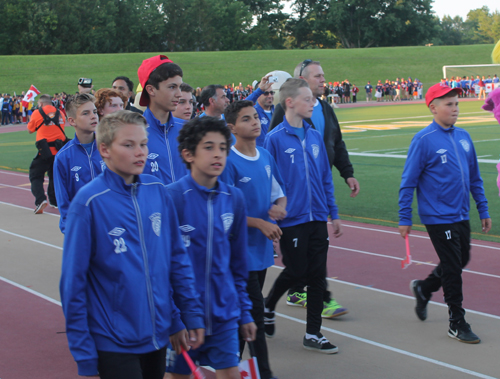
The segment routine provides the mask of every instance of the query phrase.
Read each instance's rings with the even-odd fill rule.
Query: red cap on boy
[[[425,96],[426,104],[428,106],[435,99],[443,96],[452,91],[455,91],[459,96],[462,92],[462,89],[457,87],[458,88],[452,88],[448,86],[445,82],[441,82],[434,85],[429,88]]]
[[[174,62],[164,55],[158,55],[145,60],[142,63],[138,70],[138,75],[139,81],[143,89],[141,95],[139,102],[140,106],[145,106],[149,105],[150,100],[146,90],[145,86],[152,72],[158,67],[163,64],[168,63],[172,63]]]

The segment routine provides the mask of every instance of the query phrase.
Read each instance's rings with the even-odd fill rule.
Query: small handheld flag
[[[412,262],[410,253],[409,238],[407,233],[405,237],[406,249],[406,257],[401,262],[402,269],[404,269],[408,267]]]
[[[242,379],[261,379],[258,367],[257,358],[256,358],[254,349],[253,342],[250,342],[249,345],[250,350],[251,358],[240,362],[238,368]]]
[[[22,100],[22,104],[24,108],[27,108],[29,106],[29,102],[34,100],[39,93],[40,95],[40,91],[33,85],[32,84],[30,88],[27,92]]]
[[[206,379],[205,375],[203,373],[200,368],[195,365],[191,358],[183,347],[181,347],[181,350],[184,357],[187,363],[193,374],[193,378],[196,379]]]

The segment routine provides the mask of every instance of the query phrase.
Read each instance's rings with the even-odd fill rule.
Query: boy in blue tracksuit
[[[284,185],[274,160],[267,150],[256,145],[256,141],[261,134],[259,116],[251,101],[245,100],[239,100],[229,105],[225,111],[225,118],[228,125],[236,139],[236,144],[231,147],[231,153],[228,157],[227,165],[221,177],[222,181],[243,191],[247,208],[248,240],[248,261],[249,277],[247,285],[247,291],[252,303],[252,316],[257,326],[256,340],[253,345],[258,364],[261,379],[269,379],[274,378],[269,363],[264,325],[264,308],[262,292],[266,274],[267,268],[274,264],[272,240],[277,241],[281,238],[281,230],[274,221],[286,218],[286,198],[284,192]],[[243,353],[245,341],[240,341],[240,354]]]
[[[326,151],[321,134],[303,120],[312,116],[315,99],[306,81],[302,79],[289,79],[280,87],[280,103],[285,111],[285,120],[267,135],[264,146],[274,158],[285,183],[288,206],[288,216],[278,223],[283,233],[280,242],[285,268],[276,280],[265,302],[266,335],[271,338],[275,333],[275,308],[278,301],[285,292],[304,276],[307,280],[308,291],[307,300],[307,325],[303,345],[305,349],[331,354],[337,352],[338,348],[330,343],[320,332],[323,307],[323,295],[326,286],[325,277],[329,239],[327,227],[328,216],[331,215],[335,238],[343,234],[335,202],[333,181]]]
[[[129,111],[120,111],[102,118],[97,133],[97,143],[108,168],[101,175],[80,190],[71,203],[67,218],[60,285],[61,301],[66,320],[66,329],[70,349],[78,365],[78,375],[89,376],[99,375],[101,379],[162,379],[165,368],[166,347],[168,339],[179,352],[181,346],[188,349],[186,327],[190,330],[189,339],[193,349],[203,343],[203,315],[199,297],[194,288],[193,271],[179,232],[175,208],[166,188],[156,177],[141,175],[147,158],[147,124],[142,115]]]
[[[240,378],[237,366],[239,361],[238,328],[247,341],[255,339],[256,328],[250,313],[252,307],[246,289],[248,275],[247,260],[247,228],[245,204],[241,191],[218,180],[225,166],[231,139],[231,134],[224,121],[208,116],[195,118],[186,123],[179,134],[179,150],[191,174],[168,186],[177,210],[182,237],[193,265],[197,289],[204,307],[206,331],[205,344],[197,350],[188,352],[192,358],[201,364],[213,367],[217,372],[217,378],[235,379]],[[189,369],[183,357],[177,357],[173,366],[168,368],[175,378],[182,378],[189,374]]]
[[[427,318],[427,304],[433,293],[442,287],[449,310],[449,336],[465,343],[480,343],[479,337],[473,333],[469,325],[465,320],[465,311],[462,306],[463,297],[461,272],[470,259],[470,235],[469,214],[470,206],[469,191],[475,200],[481,221],[483,232],[487,233],[492,226],[473,142],[467,131],[454,126],[459,113],[458,104],[458,95],[463,91],[459,88],[452,89],[442,82],[430,87],[426,95],[426,103],[434,117],[434,121],[427,127],[416,134],[411,143],[402,176],[399,198],[399,230],[403,239],[411,232],[413,191],[417,189],[418,210],[421,221],[425,225],[440,261],[438,265],[425,280],[412,280],[410,287],[416,299],[416,315],[422,321]]]
[[[98,117],[96,108],[94,104],[94,97],[89,94],[79,94],[70,97],[66,104],[66,110],[69,124],[75,128],[75,137],[59,150],[55,158],[53,171],[54,173],[54,185],[58,208],[61,216],[59,225],[62,233],[65,233],[65,229],[66,219],[70,203],[78,191],[86,184],[94,179],[104,170],[105,166],[104,162],[101,157],[95,141],[95,132],[98,122]]]
[[[261,133],[256,142],[257,146],[263,147],[265,138],[267,134],[275,108],[273,104],[275,92],[271,89],[273,83],[269,83],[270,74],[262,78],[258,84],[258,88],[245,99],[254,102],[254,106],[258,113],[261,126]]]
[[[188,172],[181,158],[177,148],[177,136],[185,121],[172,116],[171,112],[175,111],[181,97],[182,69],[165,56],[159,55],[143,61],[138,70],[139,81],[143,89],[140,100],[140,106],[148,106],[144,114],[149,126],[148,132],[149,136],[148,144],[149,152],[148,158],[144,173],[156,176],[165,184],[170,184],[185,176]]]

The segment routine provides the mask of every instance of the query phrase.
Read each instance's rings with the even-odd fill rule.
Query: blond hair
[[[77,94],[69,97],[67,101],[65,106],[66,112],[69,117],[76,118],[76,113],[79,107],[85,104],[90,102],[94,103],[95,99],[95,97],[91,94],[87,93],[83,93],[81,94]]]
[[[100,121],[96,130],[96,142],[99,147],[103,142],[106,146],[110,146],[114,139],[119,128],[129,124],[143,126],[146,131],[148,125],[146,119],[141,114],[134,112],[125,110],[121,110],[103,117]]]
[[[287,110],[286,103],[287,98],[294,98],[298,96],[300,88],[305,88],[303,87],[309,88],[308,83],[303,79],[293,78],[289,78],[283,84],[280,88],[279,97],[280,104],[285,111]]]

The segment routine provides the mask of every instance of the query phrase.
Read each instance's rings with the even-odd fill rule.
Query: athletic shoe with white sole
[[[334,354],[338,352],[338,347],[332,344],[319,332],[315,337],[309,339],[304,336],[303,343],[303,347],[308,350],[315,351],[326,354]]]
[[[454,324],[450,324],[448,332],[448,336],[461,342],[471,344],[477,344],[481,341],[479,337],[474,333],[472,331],[469,324],[464,321]]]
[[[37,205],[34,211],[35,214],[42,214],[44,210],[48,205],[47,201],[45,199],[43,202]]]

